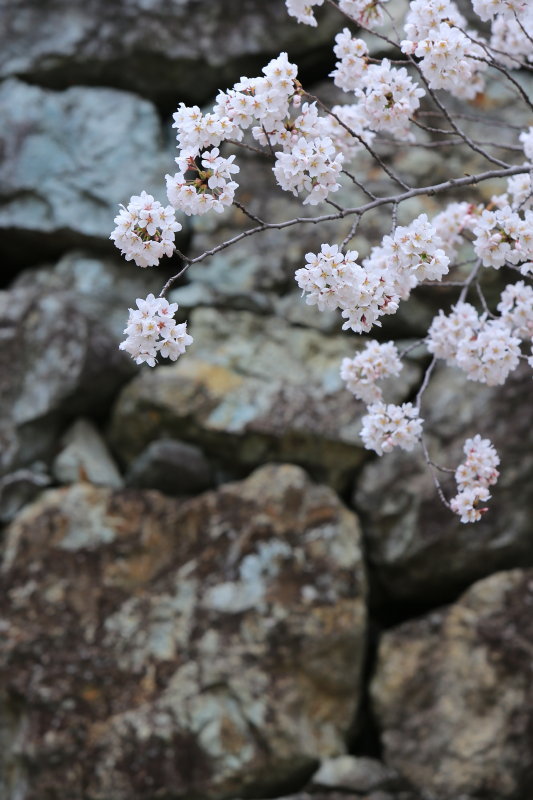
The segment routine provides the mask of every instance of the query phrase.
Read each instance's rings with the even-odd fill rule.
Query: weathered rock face
[[[386,760],[434,800],[455,800],[459,797],[511,799],[530,797],[533,784],[533,699],[531,675],[533,572],[516,570],[496,574],[476,584],[453,606],[400,626],[384,635],[379,651],[377,670],[372,687],[373,700],[381,727]]]
[[[161,272],[149,269],[140,269],[131,262],[126,262],[117,254],[117,258],[104,258],[86,251],[73,251],[63,256],[56,265],[24,270],[17,278],[13,285],[14,288],[33,288],[43,294],[65,291],[74,294],[82,312],[89,316],[110,334],[117,344],[125,338],[123,332],[127,323],[129,306],[135,307],[135,302],[138,297],[144,298],[150,293],[158,294],[161,287]]]
[[[266,793],[312,773],[318,759],[341,754],[358,702],[365,637],[365,578],[357,520],[327,487],[313,486],[298,467],[269,465],[245,480],[183,503],[152,492],[113,491],[84,484],[48,492],[20,515],[7,531],[1,600],[0,684],[3,702],[5,798],[31,800],[49,795],[62,800],[219,797]]]
[[[132,194],[139,194],[142,189],[164,196],[164,173],[172,166],[172,153],[164,147],[161,125],[155,109],[149,102],[129,94],[109,89],[73,88],[63,92],[53,92],[10,79],[0,86],[0,115],[4,122],[0,136],[1,165],[0,170],[0,228],[3,232],[2,251],[12,261],[38,262],[34,252],[38,250],[40,262],[47,251],[56,253],[81,243],[92,244],[108,240],[120,203],[127,203]]]
[[[492,441],[501,456],[501,477],[493,488],[488,514],[475,525],[463,524],[441,506],[425,463],[412,454],[392,453],[364,467],[354,493],[354,506],[364,513],[369,557],[385,596],[428,604],[450,600],[470,582],[497,570],[533,564],[533,542],[531,538],[531,480],[533,469],[533,457],[530,446],[530,407],[531,377],[525,369],[511,375],[505,386],[490,388],[467,380],[461,372],[452,368],[440,368],[434,376],[423,399],[422,414],[435,437],[430,443],[430,453],[437,463],[455,469],[464,458],[463,441],[478,432]],[[440,473],[439,477],[449,498],[457,493],[454,479]]]
[[[316,31],[289,18],[283,2],[264,3],[259,0],[221,0],[215,3],[204,0],[119,0],[111,5],[103,0],[94,0],[82,5],[59,0],[46,7],[33,0],[0,0],[0,15],[4,22],[0,50],[0,77],[26,77],[34,81],[60,89],[75,83],[115,86],[157,99],[177,98],[201,103],[249,70],[251,78],[270,58],[287,49],[311,68],[321,47],[331,44],[334,35],[342,26],[340,15],[321,9],[321,25]]]
[[[98,321],[87,316],[74,295],[66,290],[42,294],[35,286],[0,292],[0,317],[2,321],[2,347],[0,353],[0,474],[48,456],[65,421],[80,413],[97,411],[106,404],[131,372],[129,361],[118,349],[110,334]]]
[[[349,790],[362,794],[388,789],[399,789],[402,781],[396,771],[377,760],[365,757],[357,757],[349,755],[345,755],[325,760],[312,778],[312,784],[316,787]]]
[[[200,309],[191,316],[191,331],[195,342],[183,359],[165,369],[145,370],[124,389],[115,411],[110,435],[115,448],[127,462],[155,437],[170,436],[198,443],[210,457],[222,465],[239,464],[244,468],[269,460],[297,461],[334,485],[340,485],[365,456],[358,433],[363,408],[345,389],[338,373],[342,356],[352,355],[355,341],[360,345],[362,338],[343,335],[329,337],[312,330],[290,326],[278,318],[257,316],[246,312],[221,313],[213,309]],[[404,371],[394,390],[396,397],[406,395],[419,374],[415,367]]]
[[[66,432],[62,439],[62,446],[53,464],[53,473],[58,482],[64,484],[76,483],[82,480],[87,480],[96,485],[107,486],[114,488],[121,488],[123,484],[121,476],[96,427],[89,421],[80,417]]]

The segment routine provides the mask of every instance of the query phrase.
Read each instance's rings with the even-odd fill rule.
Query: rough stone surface
[[[42,295],[38,288],[28,287],[0,292],[1,346],[0,355],[0,474],[50,456],[62,427],[77,414],[100,411],[131,372],[129,361],[117,348],[109,333],[96,321],[87,316],[75,297],[67,291],[57,291]]]
[[[44,294],[60,291],[67,291],[75,295],[84,313],[92,317],[102,327],[108,331],[117,343],[124,339],[123,333],[128,317],[128,308],[135,305],[137,297],[145,297],[150,293],[158,294],[161,287],[161,270],[141,269],[119,257],[117,250],[117,258],[100,257],[89,251],[72,251],[65,255],[54,265],[24,270],[13,284],[13,288],[32,287]]]
[[[495,574],[475,584],[451,607],[404,624],[384,635],[379,650],[377,670],[372,686],[374,704],[381,728],[386,761],[434,800],[456,800],[460,797],[510,799],[529,798],[533,784],[533,753],[532,645],[533,571],[514,570]]]
[[[448,601],[474,580],[501,569],[533,565],[533,541],[531,537],[533,456],[530,446],[531,378],[526,368],[510,375],[507,385],[490,388],[468,380],[458,369],[442,367],[433,376],[423,400],[422,414],[433,437],[429,442],[431,456],[438,464],[455,469],[464,458],[463,441],[478,432],[492,441],[501,456],[500,479],[491,489],[492,499],[488,502],[489,512],[475,525],[461,523],[457,517],[442,507],[425,463],[413,453],[391,453],[365,466],[357,482],[353,498],[355,507],[364,514],[369,558],[385,597],[427,603]],[[439,477],[449,498],[457,493],[454,477],[441,473]]]
[[[349,755],[345,755],[323,761],[319,769],[312,777],[312,784],[322,788],[326,787],[354,791],[360,794],[397,787],[400,782],[397,772],[379,761],[365,757],[357,757]]]
[[[153,488],[170,495],[184,495],[198,493],[210,487],[213,482],[213,476],[211,468],[201,449],[193,445],[170,439],[161,439],[150,443],[137,459],[133,462],[126,478],[126,485],[134,487],[148,489]]]
[[[325,46],[330,52],[334,34],[343,27],[340,15],[323,8],[319,13],[322,23],[316,30],[288,18],[284,2],[263,2],[259,0],[221,0],[215,3],[205,0],[119,0],[110,4],[102,0],[93,0],[83,5],[60,0],[46,6],[37,0],[0,0],[0,13],[3,23],[0,45],[0,77],[19,76],[60,89],[75,83],[115,86],[157,99],[187,99],[202,103],[245,73],[253,77],[269,59],[287,49],[304,68],[316,69],[317,57]],[[333,57],[328,51],[324,75]]]
[[[46,487],[52,482],[44,465],[38,461],[26,468],[16,470],[4,475],[0,479],[0,522],[5,523],[11,521],[24,506],[31,501]]]
[[[53,473],[57,480],[62,484],[74,483],[85,480],[98,485],[120,488],[123,482],[117,467],[96,427],[88,420],[80,418],[69,428],[62,440],[63,447],[55,459],[53,465]]]
[[[209,458],[227,469],[230,464],[242,469],[269,460],[294,460],[309,468],[319,477],[339,487],[366,455],[359,437],[360,421],[364,408],[344,387],[339,375],[340,360],[362,345],[361,337],[342,335],[327,337],[313,330],[290,326],[278,318],[257,316],[246,312],[221,313],[213,309],[199,309],[192,315],[190,329],[195,341],[185,356],[174,365],[159,369],[145,370],[125,388],[115,410],[111,430],[112,445],[126,461],[130,461],[154,438],[170,436],[200,444]],[[413,367],[403,371],[393,390],[395,398],[406,397],[420,373]]]
[[[5,797],[32,800],[50,795],[59,800],[141,800],[157,797],[221,797],[265,794],[311,775],[319,759],[340,755],[357,708],[365,646],[366,586],[358,522],[329,488],[312,485],[299,467],[268,465],[247,479],[183,503],[153,492],[114,491],[85,484],[48,492],[23,512],[7,531],[1,598],[0,676],[4,746],[0,755],[7,782]]]
[[[61,92],[50,91],[9,79],[0,86],[0,112],[3,122],[0,138],[1,165],[0,170],[0,228],[2,232],[2,251],[13,261],[38,261],[32,255],[38,248],[41,263],[44,251],[60,252],[71,245],[108,242],[119,204],[128,202],[132,194],[139,194],[142,189],[164,197],[164,174],[172,165],[172,155],[163,142],[161,124],[153,105],[133,95],[109,89],[77,87]]]

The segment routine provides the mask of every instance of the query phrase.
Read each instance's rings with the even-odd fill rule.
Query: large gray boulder
[[[183,503],[154,492],[114,491],[83,484],[45,493],[33,506],[28,506],[7,531],[0,608],[0,740],[0,771],[5,777],[4,800],[27,800],[49,794],[58,800],[152,800],[156,797],[197,797],[262,796],[306,780],[320,759],[342,754],[360,697],[366,626],[366,584],[359,523],[328,487],[313,485],[299,467],[267,466],[247,479]]]
[[[132,194],[139,194],[143,189],[165,200],[164,175],[172,166],[172,151],[164,145],[161,123],[151,103],[127,93],[109,89],[77,87],[61,92],[48,91],[13,79],[0,84],[0,115],[3,121],[0,137],[2,157],[0,164],[0,229],[2,233],[2,252],[11,262],[40,263],[47,252],[54,254],[76,245],[101,245],[109,239],[120,203],[127,204]]]
[[[88,251],[76,250],[67,253],[57,263],[24,270],[13,283],[13,288],[33,289],[43,295],[63,291],[75,296],[81,310],[108,332],[117,345],[125,338],[123,334],[128,318],[128,308],[135,307],[136,298],[144,298],[150,293],[159,294],[161,283],[161,273],[157,270],[139,268],[132,262],[126,262],[117,252],[115,256],[105,257]]]
[[[372,697],[382,735],[385,760],[421,791],[423,797],[438,800],[485,798],[504,800],[525,800],[530,797],[533,784],[533,695],[531,678],[533,571],[514,570],[495,574],[475,584],[451,607],[408,622],[384,634],[379,649],[376,673],[372,685]]]
[[[0,43],[0,77],[16,76],[56,88],[63,88],[73,83],[111,86],[129,90],[157,100],[188,100],[201,103],[246,73],[253,77],[268,60],[284,49],[302,60],[303,66],[316,69],[316,63],[326,46],[330,49],[334,34],[343,27],[343,17],[327,9],[319,11],[322,23],[317,30],[298,24],[288,16],[283,0],[217,0],[116,0],[112,3],[101,0],[78,1],[60,0],[44,4],[38,0],[0,0],[0,17],[3,21]]]

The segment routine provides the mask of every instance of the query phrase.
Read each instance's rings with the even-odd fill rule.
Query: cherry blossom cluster
[[[340,373],[342,380],[346,382],[347,389],[364,402],[368,404],[382,400],[382,390],[375,384],[379,380],[393,376],[398,376],[402,368],[402,364],[397,350],[393,342],[382,343],[372,340],[366,344],[366,347],[352,358],[344,358],[341,363]]]
[[[390,0],[339,0],[339,9],[345,14],[350,17],[356,22],[367,27],[373,28],[382,24],[384,20],[384,13],[383,6]]]
[[[376,134],[368,129],[368,121],[359,103],[332,106],[331,113],[326,116],[319,117],[319,128],[321,135],[330,137],[337,151],[343,154],[346,159],[351,160],[362,150],[363,144],[371,145]]]
[[[431,89],[444,89],[456,96],[472,100],[483,88],[484,84],[480,72],[488,66],[481,61],[473,58],[483,59],[485,54],[482,48],[473,42],[459,29],[444,22],[429,30],[426,37],[417,41],[405,40],[401,43],[401,48],[404,53],[413,54],[420,58],[420,67]]]
[[[493,196],[491,201],[493,205],[501,209],[508,205],[514,211],[524,210],[533,208],[533,189],[530,175],[526,173],[513,176],[507,180],[507,192],[503,194]]]
[[[384,21],[384,16],[382,6],[390,0],[338,0],[339,10],[357,22],[368,27],[379,25]],[[316,26],[317,22],[312,9],[315,6],[321,6],[325,0],[285,0],[287,9],[289,14],[297,19],[298,22],[312,26]]]
[[[298,22],[306,24],[315,27],[317,26],[317,22],[312,10],[313,6],[321,6],[325,0],[285,0],[288,14],[296,18]]]
[[[127,261],[133,260],[140,267],[156,266],[164,255],[171,256],[174,250],[174,234],[182,229],[181,224],[177,222],[172,206],[164,206],[151,195],[142,190],[140,196],[132,196],[127,207],[122,206],[120,212],[114,220],[116,227],[110,236]]]
[[[411,0],[403,28],[406,38],[399,46],[406,56],[406,67],[370,57],[369,44],[345,27],[335,38],[336,65],[331,75],[336,86],[348,94],[346,102],[329,108],[305,91],[286,52],[271,60],[257,77],[244,77],[218,95],[211,111],[180,104],[173,118],[178,150],[176,174],[166,174],[167,207],[143,191],[119,211],[111,238],[124,255],[141,267],[154,266],[174,252],[175,233],[182,229],[175,212],[198,216],[237,205],[256,225],[199,256],[188,260],[179,273],[167,282],[162,294],[187,267],[252,233],[299,223],[300,219],[263,223],[235,199],[239,167],[223,148],[228,144],[261,151],[270,158],[276,183],[308,206],[329,200],[328,213],[310,220],[320,224],[352,215],[355,223],[341,245],[322,244],[319,253],[308,253],[294,276],[308,303],[322,310],[341,310],[344,331],[369,332],[387,314],[393,314],[418,284],[446,277],[460,250],[462,260],[455,269],[475,263],[467,280],[453,273],[447,286],[461,285],[460,300],[449,314],[438,312],[425,339],[429,352],[462,369],[469,379],[492,386],[502,384],[519,363],[522,341],[531,340],[533,329],[533,288],[525,283],[533,271],[533,126],[518,137],[527,161],[517,169],[506,162],[506,149],[496,150],[493,143],[474,142],[460,130],[462,114],[444,114],[438,89],[471,101],[481,92],[490,64],[519,89],[517,82],[505,71],[533,58],[533,3],[526,0],[472,0],[475,13],[487,24],[474,31],[453,0]],[[493,163],[467,184],[493,177],[507,177],[507,191],[492,198],[490,205],[452,201],[431,219],[422,213],[407,225],[397,226],[397,205],[424,192],[420,187],[410,188],[380,150],[384,135],[414,146],[446,146],[446,141],[421,139],[417,128],[449,134]],[[370,341],[353,358],[344,358],[339,372],[349,391],[368,405],[361,434],[365,447],[381,455],[397,447],[410,451],[422,439],[422,422],[418,409],[434,363],[429,367],[414,404],[384,404],[379,381],[399,375],[403,364],[393,342]],[[185,323],[175,324],[176,304],[150,295],[131,310],[121,347],[139,364],[155,365],[159,356],[176,360],[192,341]],[[455,471],[459,491],[449,504],[465,523],[480,520],[492,484],[496,482],[499,459],[491,443],[478,435],[465,443],[466,461]],[[360,264],[357,250],[347,248],[364,213],[392,203],[393,230],[376,246],[369,245]],[[519,270],[525,279],[506,286],[497,305],[498,317],[491,311],[479,284],[480,266]],[[382,23],[385,0],[336,0],[339,11],[365,30]],[[359,154],[366,149],[373,156],[380,175],[405,191],[387,197],[378,181],[368,188],[360,174]],[[340,189],[342,173],[367,195],[360,208],[343,208],[328,198]],[[314,9],[324,5],[324,0],[286,0],[287,11],[300,22],[315,27]],[[462,178],[428,187],[429,195],[464,184]],[[481,312],[465,301],[474,289],[479,293]],[[428,90],[427,107],[419,109],[425,85]],[[462,256],[467,247],[477,255],[476,259]],[[434,468],[424,444],[425,460]]]
[[[353,37],[346,27],[336,38],[334,51],[338,59],[335,70],[331,74],[336,85],[348,92],[353,92],[359,101],[356,105],[362,125],[374,131],[385,130],[391,135],[401,139],[411,139],[409,119],[420,106],[419,99],[426,93],[408,74],[405,68],[398,69],[391,66],[390,61],[384,58],[380,64],[368,64],[368,47],[363,40]]]
[[[516,283],[507,285],[502,293],[497,309],[500,313],[502,321],[507,325],[514,335],[522,339],[533,338],[533,287],[525,284],[523,280]]]
[[[368,414],[364,416],[362,422],[361,437],[366,449],[374,450],[378,455],[389,452],[395,447],[399,447],[404,450],[411,451],[421,438],[423,420],[419,416],[418,409],[411,403],[405,403],[400,406],[381,402],[376,402],[368,407]]]
[[[381,273],[366,269],[357,263],[358,251],[348,251],[344,255],[336,245],[322,244],[320,254],[308,253],[305,257],[308,265],[296,271],[295,278],[300,288],[307,294],[306,301],[308,305],[317,305],[320,311],[340,309],[346,321],[343,325],[343,329],[350,329],[356,332],[369,331],[373,324],[380,325],[378,318],[384,314],[394,313],[398,306],[397,299],[391,293],[392,289]]]
[[[288,116],[290,101],[295,92],[295,83],[297,76],[297,67],[289,61],[286,53],[282,53],[270,62],[262,69],[264,76],[251,79],[244,77],[226,92],[219,92],[214,108],[214,113],[221,117],[226,117],[239,127],[239,133],[230,138],[242,139],[242,131],[257,123],[252,129],[252,136],[262,144],[274,145],[278,143],[277,137],[284,129],[284,124]]]
[[[491,24],[490,48],[492,49],[497,60],[509,69],[515,69],[520,68],[522,62],[533,61],[533,5],[529,4],[520,15],[520,19],[501,15],[496,15]]]
[[[406,69],[392,67],[388,59],[383,59],[380,64],[371,64],[366,71],[362,85],[353,91],[358,98],[368,122],[368,127],[375,131],[385,130],[389,134],[401,139],[412,139],[409,121],[411,117],[420,106],[420,98],[424,96],[425,92],[408,74]]]
[[[464,29],[467,24],[466,20],[460,12],[454,0],[412,0],[409,5],[409,10],[405,18],[404,30],[409,41],[419,41],[428,38],[431,30],[437,29],[442,22],[446,21],[448,25],[456,26]]]
[[[212,210],[220,214],[225,207],[232,204],[238,184],[231,179],[232,174],[240,172],[240,168],[234,163],[235,155],[225,158],[219,155],[219,149],[215,147],[210,150],[205,150],[201,158],[201,167],[198,166],[194,157],[190,156],[175,159],[182,170],[173,176],[166,174],[167,196],[173,207],[178,209],[187,215],[202,215]],[[187,180],[187,174],[192,176]]]
[[[151,368],[155,366],[158,354],[175,362],[179,356],[185,352],[186,347],[192,343],[193,339],[187,332],[187,323],[176,324],[173,317],[178,308],[178,303],[170,303],[164,298],[155,298],[153,294],[149,294],[145,299],[136,299],[137,309],[130,309],[128,324],[124,331],[127,337],[119,346],[121,350],[125,350],[134,359],[137,364],[147,363]]]
[[[353,91],[359,87],[368,68],[368,46],[364,40],[353,37],[348,28],[344,28],[335,38],[334,52],[338,59],[335,69],[329,74],[334,80],[335,85],[347,92]]]
[[[497,269],[506,263],[516,265],[533,261],[533,211],[525,210],[523,218],[508,205],[494,211],[484,210],[473,226],[474,239],[474,250],[481,259],[484,266],[491,266]]]
[[[496,483],[499,476],[497,468],[500,462],[498,455],[489,439],[482,439],[478,433],[475,437],[466,440],[464,447],[466,460],[460,464],[455,473],[455,477],[459,492],[450,502],[451,509],[459,515],[462,523],[477,522],[488,509],[479,505],[490,498],[488,487]]]
[[[479,71],[486,69],[489,50],[493,51],[495,59],[508,68],[515,69],[521,67],[521,60],[531,60],[533,56],[533,5],[527,2],[482,0],[474,2],[474,10],[483,21],[491,21],[490,39],[486,40],[482,33],[467,30],[468,23],[452,0],[412,0],[404,28],[407,38],[402,44],[403,51],[422,58],[421,67],[432,88],[443,88],[458,97],[471,98],[484,87]],[[466,81],[461,84],[461,75]]]
[[[473,11],[484,21],[488,21],[496,15],[508,16],[512,17],[514,14],[521,15],[523,11],[527,8],[528,0],[472,0]]]
[[[340,188],[337,178],[341,170],[344,156],[340,153],[335,154],[335,148],[332,141],[329,137],[318,138],[309,142],[302,136],[288,154],[276,152],[276,163],[273,169],[274,174],[279,185],[283,190],[290,191],[295,195],[306,193],[303,204],[315,205]]]
[[[392,294],[406,300],[411,290],[422,280],[440,280],[448,271],[450,260],[442,248],[442,242],[434,226],[429,222],[426,214],[422,214],[407,226],[398,226],[392,235],[386,235],[383,239],[381,245],[372,249],[370,256],[363,262],[363,266],[370,270],[377,270],[388,276],[388,283],[392,285]]]
[[[463,302],[456,305],[447,317],[442,311],[433,320],[428,332],[427,345],[430,352],[463,370],[469,379],[490,385],[503,384],[511,371],[518,366],[520,355],[520,342],[503,319],[487,319],[486,313],[479,316],[473,305]]]
[[[451,260],[457,255],[457,250],[462,241],[462,234],[465,229],[469,229],[474,219],[475,206],[467,202],[455,202],[450,204],[441,212],[432,218],[431,223],[435,231],[441,242],[441,246]]]
[[[237,125],[228,116],[212,113],[203,114],[198,106],[188,107],[181,102],[178,109],[173,116],[174,122],[172,127],[177,129],[177,139],[180,152],[180,156],[196,156],[201,150],[218,145],[227,138],[238,138],[242,135]]]

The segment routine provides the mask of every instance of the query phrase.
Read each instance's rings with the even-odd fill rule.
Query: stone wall
[[[4,268],[0,304],[0,547],[0,800],[230,800],[271,797],[305,800],[529,800],[533,795],[533,701],[531,697],[533,576],[529,378],[517,370],[503,391],[471,384],[451,369],[440,368],[426,398],[423,416],[432,424],[432,446],[442,459],[458,463],[465,435],[489,434],[502,456],[502,476],[489,513],[476,527],[462,525],[440,505],[427,470],[417,457],[398,453],[378,460],[364,450],[358,433],[364,408],[341,386],[339,361],[360,346],[361,338],[340,332],[339,321],[302,303],[292,277],[304,254],[329,236],[323,226],[263,233],[202,262],[171,294],[194,337],[194,346],[175,364],[137,370],[118,348],[129,307],[176,270],[176,258],[156,270],[141,270],[121,260],[108,239],[118,205],[143,189],[164,198],[164,177],[175,155],[169,115],[179,101],[203,104],[243,74],[253,75],[283,48],[299,64],[311,90],[321,89],[332,66],[331,41],[343,22],[323,8],[316,31],[288,20],[282,0],[163,0],[71,1],[0,0],[0,251]],[[255,214],[271,219],[295,213],[291,199],[276,191],[270,170],[250,152],[242,157],[242,197]],[[383,151],[412,181],[427,182],[476,169],[475,158],[442,161],[438,151]],[[187,253],[201,253],[247,225],[242,213],[232,210],[213,220],[184,220],[178,246]],[[437,301],[422,291],[384,327],[383,337],[407,343],[424,334]],[[394,403],[410,399],[420,383],[424,361],[413,358],[390,390]],[[391,220],[377,212],[354,242],[359,251],[388,230]],[[496,83],[481,101],[502,117],[509,113],[509,98]],[[376,190],[380,179],[362,156],[361,175]],[[433,199],[412,201],[412,214],[438,210]]]

